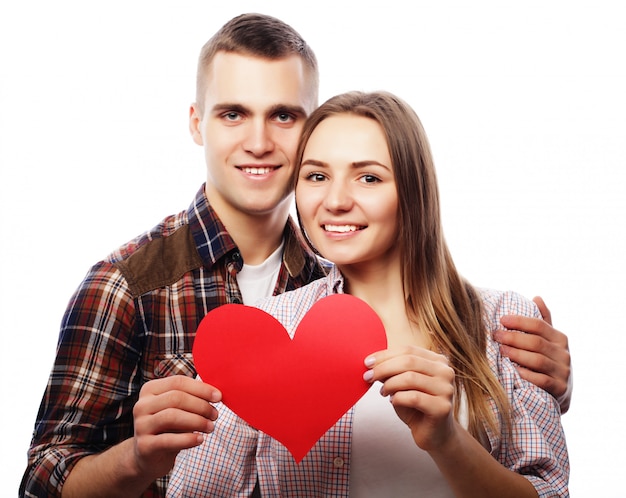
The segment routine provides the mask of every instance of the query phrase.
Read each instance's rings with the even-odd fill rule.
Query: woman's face
[[[325,119],[315,128],[305,148],[296,188],[296,199],[301,221],[312,243],[323,256],[338,265],[387,264],[390,258],[397,257],[397,218],[398,198],[391,160],[383,130],[377,122],[369,118],[348,114],[340,114]]]

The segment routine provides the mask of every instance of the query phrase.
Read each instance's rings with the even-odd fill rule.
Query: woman
[[[333,293],[348,293],[363,299],[378,313],[385,327],[389,348],[366,357],[366,380],[376,384],[296,465],[282,445],[259,433],[221,406],[219,424],[202,446],[180,454],[172,476],[171,494],[186,496],[208,493],[245,496],[257,484],[262,496],[495,496],[567,496],[569,465],[558,407],[551,396],[521,379],[511,362],[500,355],[488,332],[497,329],[500,316],[513,313],[540,316],[532,303],[515,294],[473,289],[456,271],[442,233],[436,176],[427,139],[418,117],[406,103],[385,92],[366,94],[353,92],[330,99],[311,115],[305,126],[298,151],[299,173],[295,190],[300,224],[312,246],[335,265],[328,276],[301,289],[262,301],[258,306],[276,317],[291,333],[316,300]],[[232,461],[216,464],[210,453],[219,445],[231,445]]]

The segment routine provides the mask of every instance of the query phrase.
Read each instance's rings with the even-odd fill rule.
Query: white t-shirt
[[[260,299],[272,296],[281,266],[284,242],[260,265],[248,265],[244,263],[242,270],[237,274],[237,281],[241,291],[244,305],[252,305]]]
[[[368,391],[356,404],[354,413],[351,450],[350,497],[394,497],[415,496],[433,498],[453,498],[454,495],[438,468],[426,451],[420,449],[415,443],[406,424],[400,420],[388,398],[380,395],[381,383],[376,381]],[[467,420],[466,403],[462,399],[459,420],[462,425],[467,429]]]

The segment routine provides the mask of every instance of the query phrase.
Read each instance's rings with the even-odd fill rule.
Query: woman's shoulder
[[[339,272],[333,267],[327,276],[314,281],[302,287],[274,296],[262,299],[254,304],[254,306],[270,314],[280,321],[288,330],[299,323],[309,309],[319,300],[332,294],[339,293],[343,293],[343,280]]]
[[[490,330],[494,330],[501,327],[500,322],[500,318],[505,315],[519,315],[536,318],[542,318],[539,310],[534,302],[521,294],[510,290],[503,291],[485,288],[476,288],[477,291],[482,301],[483,307],[484,319]]]

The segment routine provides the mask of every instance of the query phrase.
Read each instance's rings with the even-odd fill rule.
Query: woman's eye
[[[312,173],[308,175],[307,174],[307,179],[313,182],[319,182],[324,181],[325,178],[324,175],[323,175],[319,173]]]
[[[364,175],[359,179],[364,183],[376,183],[380,181],[381,180],[377,177],[373,175]]]

